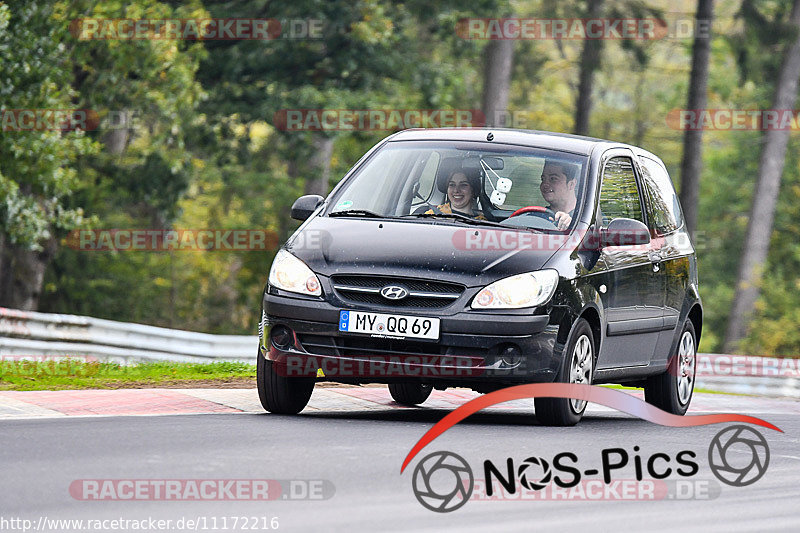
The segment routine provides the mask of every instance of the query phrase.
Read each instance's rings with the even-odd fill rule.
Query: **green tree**
[[[770,247],[774,218],[789,139],[789,130],[771,128],[764,133],[755,192],[737,277],[736,290],[725,340],[725,349],[729,352],[737,349],[740,341],[746,336],[755,306],[759,296],[761,283]],[[792,110],[797,99],[800,74],[800,0],[794,0],[790,14],[784,28],[792,37],[786,41],[772,99],[772,109]]]
[[[179,203],[202,167],[201,150],[190,146],[197,137],[196,130],[204,117],[197,115],[197,107],[204,94],[195,77],[205,50],[202,43],[170,40],[78,40],[70,37],[64,44],[69,52],[69,80],[78,106],[97,110],[101,120],[99,129],[86,134],[96,141],[97,152],[79,158],[75,164],[79,177],[72,185],[71,206],[81,207],[96,216],[94,227],[99,229],[132,228],[169,229],[180,215]],[[48,311],[82,313],[101,317],[178,326],[178,310],[174,304],[178,297],[176,280],[181,268],[169,254],[136,252],[124,253],[81,251],[62,246],[47,274],[40,309]],[[133,2],[67,2],[56,4],[63,15],[58,24],[67,28],[69,21],[80,18],[186,18],[208,16],[199,4],[192,3],[175,8],[165,3],[148,0]],[[120,287],[127,287],[126,297],[120,299]]]
[[[15,110],[61,110],[74,108],[75,91],[71,87],[72,70],[69,60],[67,26],[52,6],[45,3],[26,4],[21,2],[11,8],[6,4],[0,4],[0,95],[3,103],[4,128],[0,135],[0,305],[31,310],[37,308],[45,270],[57,247],[56,233],[76,227],[84,222],[84,211],[79,207],[69,206],[68,201],[79,180],[75,166],[76,159],[95,150],[93,143],[82,131],[67,132],[38,129],[19,131],[12,122]]]

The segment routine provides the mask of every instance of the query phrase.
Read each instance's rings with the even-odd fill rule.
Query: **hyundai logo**
[[[403,287],[395,285],[389,285],[381,288],[380,294],[385,298],[391,300],[400,300],[408,296],[408,290]]]

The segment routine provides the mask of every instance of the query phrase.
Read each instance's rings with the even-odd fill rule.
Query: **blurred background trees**
[[[696,197],[696,237],[706,321],[701,351],[722,350],[734,302],[757,183],[764,172],[759,160],[768,141],[760,131],[708,131],[689,137],[666,121],[669,111],[689,107],[760,109],[774,107],[784,60],[798,35],[791,23],[792,1],[741,0],[735,2],[636,0],[480,0],[473,2],[406,0],[189,1],[53,0],[49,2],[0,2],[0,108],[90,108],[100,112],[101,128],[83,133],[0,131],[0,305],[86,315],[218,333],[254,333],[260,295],[274,251],[83,252],[65,245],[70,228],[188,228],[267,229],[284,239],[296,225],[287,215],[292,201],[302,193],[326,193],[358,158],[389,131],[290,132],[276,127],[275,115],[282,109],[483,109],[490,122],[524,128],[581,133],[640,145],[662,156],[677,187],[687,179],[695,185],[682,191],[682,198]],[[769,246],[753,263],[769,275],[769,283],[761,283],[739,335],[726,347],[744,352],[788,355],[800,353],[800,260],[800,146],[796,132],[786,133],[785,163],[777,179],[773,220],[758,233]],[[323,20],[320,38],[261,41],[77,40],[69,31],[70,20],[86,18],[184,18],[229,17]],[[639,41],[542,40],[494,41],[462,38],[455,29],[463,17],[579,18],[593,15],[623,18],[648,17],[666,19],[670,33],[659,39]],[[702,13],[713,12],[712,38],[698,43],[692,30],[699,5]]]

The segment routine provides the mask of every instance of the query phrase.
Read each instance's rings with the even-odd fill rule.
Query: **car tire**
[[[392,397],[399,404],[410,406],[415,406],[424,403],[428,398],[432,391],[432,385],[417,383],[393,383],[388,385],[389,390]]]
[[[687,319],[681,332],[676,351],[669,359],[667,371],[659,375],[650,377],[645,384],[644,391],[645,401],[669,413],[677,415],[684,415],[687,411],[692,398],[694,388],[696,368],[696,335],[694,327],[691,321]]]
[[[260,401],[265,410],[276,414],[297,414],[305,408],[309,401],[314,388],[315,378],[295,377],[280,376],[273,367],[273,362],[266,359],[260,352],[257,356],[257,387]]]
[[[574,383],[591,384],[594,373],[596,354],[595,342],[592,330],[588,322],[581,318],[575,323],[567,341],[563,363],[555,382],[562,383]],[[565,398],[535,398],[534,402],[536,419],[543,425],[550,426],[571,426],[577,424],[583,416],[587,402],[580,400]]]

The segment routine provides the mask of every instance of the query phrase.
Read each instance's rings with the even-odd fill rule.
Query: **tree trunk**
[[[701,29],[701,22],[706,25],[707,31],[697,31],[693,45],[692,64],[689,87],[687,109],[692,110],[705,109],[707,102],[707,88],[711,43],[711,26],[713,15],[713,0],[698,0],[695,29]],[[681,175],[680,198],[687,229],[692,235],[697,227],[697,217],[699,198],[699,185],[702,168],[702,141],[703,133],[702,129],[692,130],[688,129],[684,132],[683,147],[683,157],[681,167]]]
[[[514,40],[491,40],[484,49],[483,59],[484,63],[484,77],[482,103],[482,108],[486,121],[486,127],[511,127],[510,121],[506,120],[513,64],[514,46]]]
[[[108,153],[115,155],[121,155],[127,147],[130,135],[130,130],[120,126],[105,133],[102,138],[102,141]]]
[[[637,72],[637,76],[636,91],[634,97],[635,106],[634,109],[634,127],[633,144],[636,146],[643,146],[644,138],[648,130],[647,113],[647,104],[644,102],[645,98],[645,91],[646,71],[643,69]]]
[[[5,303],[8,299],[7,295],[10,295],[11,291],[13,277],[12,276],[12,268],[11,261],[12,257],[8,250],[9,244],[7,235],[0,231],[0,306],[6,306]]]
[[[327,196],[329,189],[330,168],[333,150],[334,139],[318,134],[314,134],[310,145],[301,140],[295,144],[291,141],[289,151],[294,154],[287,162],[287,173],[293,185],[299,182],[304,183],[304,194],[318,194],[322,196]],[[291,228],[295,223],[290,217],[290,211],[291,203],[279,206],[278,219],[278,239],[281,243],[287,239]]]
[[[330,166],[333,149],[333,138],[320,135],[314,135],[312,142],[313,153],[307,164],[300,164],[295,168],[301,168],[309,174],[302,176],[293,176],[305,179],[305,194],[317,194],[323,196],[327,196],[329,188]]]
[[[790,131],[774,128],[766,130],[759,165],[759,172],[738,273],[735,294],[724,345],[725,352],[730,353],[738,349],[739,342],[746,336],[754,307],[760,293],[760,284],[769,249],[769,245]],[[790,20],[791,25],[797,32],[794,40],[785,52],[775,91],[773,109],[792,110],[797,97],[798,83],[800,76],[800,0],[794,0]]]
[[[11,243],[4,237],[0,258],[0,306],[30,311],[35,311],[38,306],[46,269],[53,257],[57,247],[56,241],[52,238],[45,243],[43,251],[34,251]]]
[[[592,93],[595,70],[599,69],[603,43],[602,39],[585,39],[583,45],[580,61],[579,82],[575,113],[574,133],[580,135],[589,135],[589,122],[592,104]],[[599,19],[602,9],[603,0],[588,0],[586,19]]]

